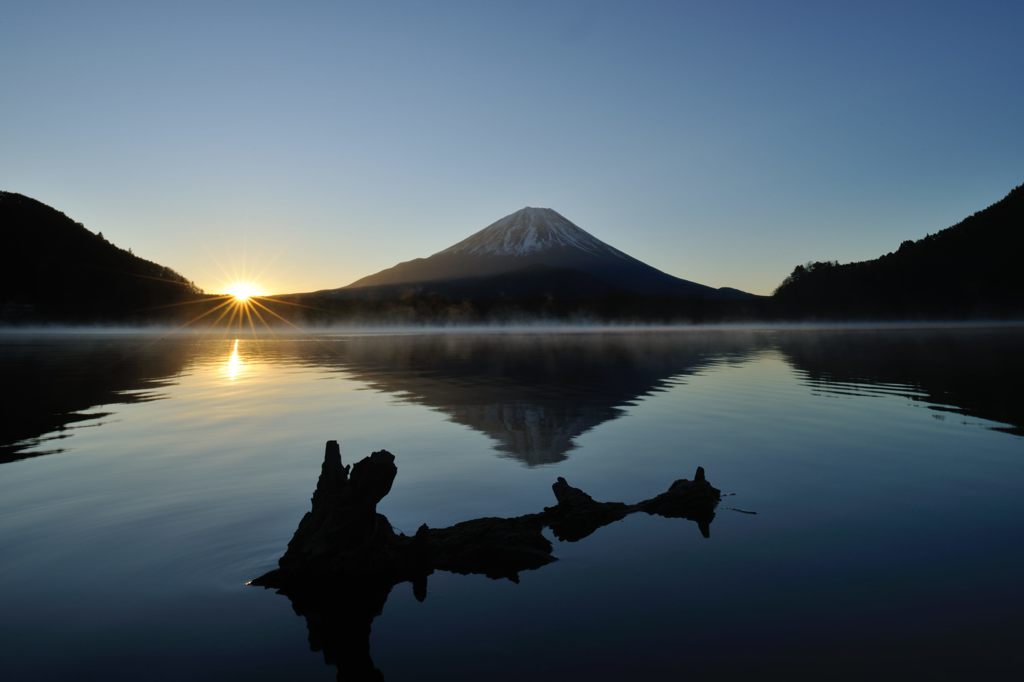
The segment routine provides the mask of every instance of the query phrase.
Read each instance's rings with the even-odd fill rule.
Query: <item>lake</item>
[[[577,330],[301,334],[253,336],[138,333],[7,333],[0,336],[4,420],[0,440],[0,677],[5,680],[112,679],[348,679],[338,637],[351,637],[335,604],[299,615],[286,597],[245,583],[275,566],[303,513],[308,510],[327,439],[338,439],[346,464],[384,447],[396,455],[398,479],[378,509],[405,533],[477,517],[524,515],[554,503],[550,486],[559,475],[601,500],[636,501],[653,496],[701,466],[724,495],[705,539],[693,521],[634,514],[575,543],[553,540],[558,561],[512,581],[437,572],[421,604],[407,582],[394,587],[368,638],[373,662],[387,680],[724,678],[1005,677],[1024,664],[1024,424],[1022,328],[908,328],[881,329]]]

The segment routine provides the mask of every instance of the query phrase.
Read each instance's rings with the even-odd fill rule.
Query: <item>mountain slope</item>
[[[775,292],[774,301],[784,311],[802,316],[853,317],[873,316],[910,318],[1000,316],[1024,314],[1024,269],[1020,260],[1024,249],[1024,185],[1020,185],[998,202],[953,226],[919,240],[903,242],[898,250],[873,260],[846,264],[819,262],[797,267]]]
[[[453,288],[443,283],[522,273],[527,276],[518,278],[525,282],[532,268],[555,269],[563,273],[563,279],[570,279],[574,272],[586,286],[635,294],[671,295],[698,298],[734,298],[747,296],[734,290],[723,291],[668,275],[622,252],[594,237],[552,209],[526,207],[499,220],[467,238],[429,257],[405,262],[354,282],[343,290],[416,285],[422,289]],[[487,291],[478,287],[465,293],[487,296]],[[506,288],[515,277],[503,277]]]
[[[169,268],[138,257],[106,241],[101,234],[94,234],[62,213],[38,201],[16,193],[0,192],[0,234],[4,247],[0,255],[0,321],[88,321],[148,318],[160,315],[154,311],[197,298],[198,291],[189,281]]]

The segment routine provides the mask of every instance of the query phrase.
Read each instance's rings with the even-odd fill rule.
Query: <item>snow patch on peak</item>
[[[441,252],[451,254],[495,255],[504,256],[524,256],[552,249],[574,249],[596,256],[628,258],[625,254],[599,240],[577,226],[553,209],[547,208],[524,207]]]

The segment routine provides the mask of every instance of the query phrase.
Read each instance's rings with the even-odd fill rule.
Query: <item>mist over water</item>
[[[0,336],[5,418],[0,440],[0,570],[9,583],[0,630],[4,667],[17,678],[62,679],[72,675],[170,678],[332,679],[339,671],[310,649],[308,626],[283,597],[243,584],[273,566],[310,501],[326,439],[338,438],[347,464],[381,447],[397,454],[398,479],[380,509],[406,533],[481,516],[529,513],[552,503],[550,484],[560,475],[601,500],[648,498],[701,465],[726,494],[706,540],[692,527],[641,515],[610,525],[580,543],[555,543],[556,564],[522,575],[520,584],[440,573],[431,577],[429,598],[421,604],[399,585],[373,626],[370,652],[386,678],[555,676],[789,673],[855,677],[885,667],[906,674],[999,673],[1022,661],[1016,642],[1024,598],[1017,586],[1024,550],[1013,541],[1024,529],[1024,411],[1016,389],[1024,375],[1020,328],[903,326],[880,330],[861,325],[844,328],[559,329],[393,329],[254,335],[25,331]],[[182,655],[166,657],[168,642]]]

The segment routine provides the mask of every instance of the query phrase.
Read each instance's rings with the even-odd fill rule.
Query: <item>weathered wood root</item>
[[[387,518],[376,511],[376,504],[389,493],[397,472],[392,453],[377,451],[351,467],[343,466],[337,441],[328,441],[322,470],[312,500],[312,510],[304,515],[277,568],[250,583],[278,590],[289,598],[295,611],[307,619],[310,647],[315,651],[323,651],[326,662],[338,665],[338,680],[383,680],[370,655],[369,639],[373,621],[383,610],[393,585],[410,580],[416,598],[422,601],[427,595],[427,576],[435,570],[517,580],[520,571],[538,568],[555,560],[550,542],[541,532],[547,526],[562,541],[576,541],[634,512],[695,520],[706,538],[721,493],[705,480],[703,469],[698,467],[694,481],[677,480],[663,494],[633,505],[616,502],[598,502],[560,477],[553,486],[556,504],[539,513],[510,518],[479,518],[435,530],[422,525],[413,537],[395,532]]]
[[[253,581],[257,585],[282,588],[299,583],[348,578],[373,579],[392,584],[408,580],[414,582],[436,570],[517,580],[520,571],[538,568],[555,560],[551,543],[543,534],[543,527],[550,527],[557,539],[572,542],[586,537],[599,528],[636,512],[695,520],[706,537],[721,493],[707,482],[702,467],[698,467],[694,480],[676,480],[666,492],[639,503],[599,502],[561,477],[552,485],[557,504],[538,513],[509,518],[485,517],[462,522],[446,528],[432,529],[423,524],[412,537],[396,533],[386,517],[376,512],[376,504],[389,493],[397,473],[393,455],[383,449],[349,467],[342,464],[337,441],[328,441],[319,481],[312,499],[312,508],[301,521],[277,569]]]

